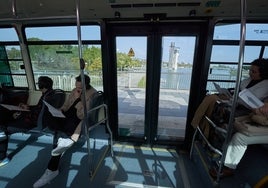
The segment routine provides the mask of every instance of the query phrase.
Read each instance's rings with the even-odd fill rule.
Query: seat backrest
[[[65,102],[65,98],[66,96],[64,91],[60,89],[55,89],[45,97],[45,101],[51,105],[56,108],[60,108],[64,103]],[[47,113],[50,113],[47,108],[45,104],[43,103],[41,112],[40,113],[38,118],[38,122],[37,125],[38,129],[43,129],[47,127],[44,123],[45,119],[46,119]]]
[[[45,100],[54,107],[56,108],[60,108],[64,103],[65,102],[65,98],[66,96],[64,91],[60,89],[54,89],[52,93],[47,97],[46,98]]]
[[[91,126],[95,124],[99,121],[99,119],[103,117],[105,112],[104,113],[104,108],[96,108],[99,106],[103,104],[104,104],[104,93],[101,91],[97,91],[94,95],[91,102],[90,107],[88,111],[88,120],[89,126]]]
[[[231,109],[231,107],[229,103],[221,102],[222,101],[217,101],[215,104],[212,114],[210,118],[215,124],[219,126],[224,124],[228,123]]]
[[[101,91],[97,91],[93,96],[93,98],[92,98],[89,110],[98,106],[104,103],[104,93]]]

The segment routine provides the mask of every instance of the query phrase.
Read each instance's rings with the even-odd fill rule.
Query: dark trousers
[[[0,161],[7,157],[8,142],[8,138],[5,139],[1,141],[0,142]]]
[[[13,118],[14,111],[10,111],[5,108],[1,106],[0,107],[0,115],[1,113],[0,120],[0,131],[6,132],[5,133],[7,138],[0,140],[0,160],[4,159],[7,155],[8,143],[8,138],[11,134],[19,132],[25,132],[30,129],[34,127],[34,123],[25,120],[25,117],[27,117],[27,113],[31,113],[29,112],[22,112],[20,116],[16,119]]]
[[[81,120],[77,118],[76,114],[76,110],[74,110],[68,115],[66,115],[66,118],[57,118],[52,116],[49,112],[45,111],[45,121],[42,123],[46,126],[52,130],[57,131],[58,131],[61,133],[61,137],[71,136],[75,131],[76,127],[77,127]],[[50,160],[48,164],[47,168],[52,171],[56,171],[59,167],[60,159],[62,155],[58,155],[60,156],[51,156]],[[54,146],[54,148],[56,147],[58,146]]]
[[[58,155],[60,156],[51,156],[51,158],[48,164],[47,168],[52,171],[56,171],[59,167],[60,159],[62,155]],[[56,147],[55,145],[54,149]]]
[[[49,112],[45,111],[44,117],[45,117],[43,121],[43,125],[54,131],[59,131],[66,134],[66,135],[70,136],[74,133],[76,128],[80,122],[81,120],[76,117],[76,113],[75,111],[73,116],[68,116],[65,118],[60,118],[52,116]]]

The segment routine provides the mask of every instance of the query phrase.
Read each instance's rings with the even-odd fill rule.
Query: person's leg
[[[8,110],[0,105],[0,115],[1,113],[0,120],[0,125],[4,125],[9,121],[13,119],[13,116],[12,116],[14,112],[15,111],[12,111]]]
[[[225,159],[223,169],[222,167],[221,177],[224,177],[233,175],[234,171],[242,158],[243,157],[248,145],[255,144],[264,144],[268,143],[268,137],[266,136],[248,136],[238,132],[233,135],[233,136],[228,146]],[[213,169],[210,169],[210,175],[215,178],[217,177],[217,171],[215,168],[211,168]]]
[[[57,146],[56,148],[52,150],[51,154],[53,155],[51,156],[56,156],[60,155],[66,151],[68,149],[76,142],[78,141],[81,131],[82,123],[82,122],[81,120],[78,125],[76,127],[74,131],[73,130],[71,129],[72,130],[68,132],[70,132],[72,131],[74,132],[71,134],[72,133],[66,133],[70,135],[69,137],[65,138],[59,138],[58,141]]]
[[[48,163],[47,168],[42,176],[34,183],[33,187],[36,188],[41,187],[45,185],[55,178],[59,173],[59,165],[61,157],[61,155],[57,155],[59,156],[51,156],[51,157]]]
[[[45,109],[43,114],[43,118],[42,123],[43,127],[46,127],[53,131],[62,131],[65,123],[65,119],[64,118],[60,118],[52,116],[50,112],[46,109]]]
[[[203,119],[204,115],[206,115],[210,116],[213,110],[215,103],[219,98],[217,95],[207,95],[203,100],[196,110],[195,114],[191,123],[191,125],[195,128],[199,125],[201,120]]]
[[[195,129],[198,125],[202,131],[203,130],[204,135],[205,135],[207,139],[209,135],[210,127],[208,122],[204,117],[204,115],[211,117],[216,101],[220,98],[216,95],[215,94],[211,95],[208,95],[206,96],[198,107],[192,120],[191,124]]]
[[[0,166],[2,166],[8,163],[10,159],[8,159],[7,155],[8,143],[9,139],[8,139],[10,134],[11,135],[18,132],[24,132],[32,128],[31,124],[27,123],[28,122],[23,120],[25,119],[23,117],[19,119],[13,119],[11,120],[3,126],[0,126]]]
[[[248,145],[255,144],[267,144],[268,142],[268,137],[266,136],[248,136],[238,132],[239,133],[234,134],[227,149],[224,165],[232,169],[236,169],[236,168],[243,156],[246,150]]]
[[[63,138],[61,137],[58,139],[57,146],[56,148],[52,150],[51,155],[54,156],[58,156],[62,154],[72,146],[75,142],[70,138]]]
[[[76,128],[74,132],[71,136],[71,139],[75,142],[77,142],[80,136],[82,127],[82,120]]]
[[[46,169],[44,174],[34,183],[33,187],[36,188],[41,187],[45,185],[54,179],[59,173],[59,166],[61,155],[57,155],[59,156],[51,156],[51,158],[48,164],[47,169]]]
[[[0,131],[0,167],[5,165],[10,161],[8,157],[7,157],[8,141],[8,135],[5,135],[7,134],[3,131]]]
[[[22,130],[21,128],[27,127],[29,125],[24,123],[23,119],[17,119],[9,118],[9,121],[4,124],[3,126],[3,123],[0,127],[0,166],[3,166],[10,162],[10,160],[7,156],[8,144],[9,138],[8,140],[9,135],[10,135],[17,132]],[[5,115],[7,115],[6,113]]]
[[[48,164],[48,169],[52,171],[57,171],[58,170],[60,161],[61,155],[57,155],[59,156],[51,156],[51,158]]]
[[[65,120],[65,122],[61,122],[62,127],[65,127],[64,132],[60,138],[58,140],[57,147],[52,150],[51,154],[52,156],[48,164],[48,166],[45,172],[41,177],[41,178],[34,183],[33,187],[41,187],[48,183],[53,179],[59,174],[59,169],[58,171],[61,156],[66,150],[72,146],[74,142],[78,140],[78,136],[76,135],[80,134],[81,130],[81,124],[79,121],[78,123],[73,121]],[[72,135],[75,140],[75,141],[71,139]],[[69,133],[72,132],[72,134]],[[73,124],[76,123],[75,125]]]

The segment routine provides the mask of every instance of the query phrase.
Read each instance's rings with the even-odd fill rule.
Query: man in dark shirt
[[[38,86],[42,93],[42,95],[36,105],[29,106],[25,104],[20,104],[19,106],[23,109],[28,111],[18,111],[14,112],[7,109],[2,106],[0,106],[0,114],[1,112],[0,121],[0,167],[7,164],[10,160],[7,156],[8,142],[8,135],[18,132],[21,132],[22,129],[29,130],[33,128],[37,125],[39,113],[40,113],[43,105],[43,100],[44,100],[48,101],[50,96],[53,94],[53,80],[50,78],[46,76],[42,76],[38,78]]]

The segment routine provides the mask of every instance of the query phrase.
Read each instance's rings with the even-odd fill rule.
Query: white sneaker
[[[0,161],[0,167],[5,165],[9,163],[10,161],[11,160],[7,157],[5,158],[4,159]]]
[[[0,131],[0,141],[6,140],[7,138],[6,134],[4,133],[6,132]]]
[[[52,156],[56,156],[60,155],[64,152],[74,144],[74,141],[72,139],[68,138],[59,138],[57,143],[57,147],[56,148],[52,150],[51,154]]]
[[[33,186],[34,188],[38,188],[43,186],[45,185],[55,178],[59,173],[59,171],[58,170],[54,171],[52,171],[48,169],[46,169],[45,173],[42,175],[40,179],[35,182]]]

